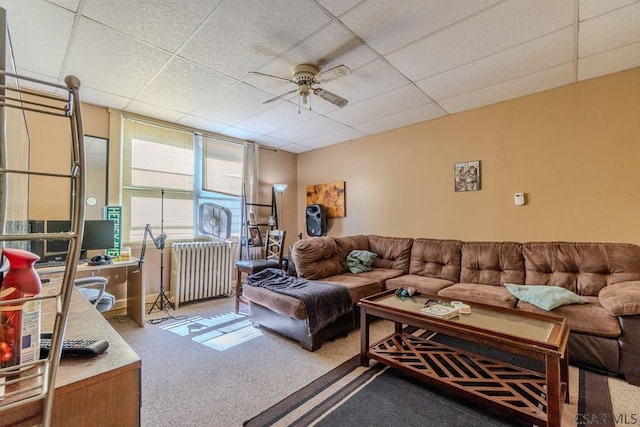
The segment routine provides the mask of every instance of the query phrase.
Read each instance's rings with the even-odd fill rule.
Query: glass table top
[[[500,311],[474,305],[471,302],[471,314],[463,314],[444,321],[473,327],[520,338],[547,343],[557,322],[527,317],[525,313],[520,314]],[[405,311],[425,317],[431,317],[420,312],[427,301],[437,299],[421,295],[400,297],[393,293],[368,301],[377,305]]]

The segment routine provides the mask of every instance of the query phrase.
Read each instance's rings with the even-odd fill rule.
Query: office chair
[[[109,293],[105,290],[108,279],[104,277],[94,276],[96,277],[88,277],[75,279],[74,284],[79,290],[99,312],[104,312],[112,309],[115,304],[116,299],[115,296]]]
[[[237,277],[235,291],[235,312],[239,313],[239,302],[246,303],[241,294],[241,277],[243,272],[249,275],[259,272],[268,268],[278,268],[282,269],[283,265],[283,260],[284,244],[286,232],[282,230],[268,230],[266,235],[265,244],[265,258],[254,260],[242,260],[235,263],[237,270]]]

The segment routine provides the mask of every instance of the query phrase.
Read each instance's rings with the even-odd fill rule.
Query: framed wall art
[[[343,181],[329,183],[312,185],[306,187],[306,199],[307,205],[320,204],[325,206],[327,210],[327,218],[346,217],[345,200],[345,182]]]
[[[454,163],[454,188],[456,192],[471,191],[476,191],[480,189],[480,161],[469,161],[465,162]]]
[[[257,226],[249,226],[248,228],[249,234],[249,236],[251,240],[251,244],[254,246],[262,246],[263,243],[260,228]]]

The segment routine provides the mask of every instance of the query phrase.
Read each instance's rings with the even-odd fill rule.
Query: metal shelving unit
[[[246,259],[250,259],[249,249],[252,247],[264,247],[264,245],[253,245],[250,241],[249,230],[249,226],[266,227],[272,230],[278,229],[278,222],[276,200],[275,191],[272,187],[272,193],[271,204],[267,204],[247,202],[247,198],[244,189],[241,198],[241,226],[239,243],[240,247],[239,254],[239,260],[243,260],[243,249],[244,247]],[[251,208],[257,211],[264,208],[269,209],[269,216],[273,217],[273,223],[259,221],[265,217],[262,212],[255,212],[257,221],[255,224],[250,224],[249,217]]]
[[[54,284],[43,287],[46,291],[36,297],[0,301],[0,306],[38,300],[55,304],[55,316],[51,351],[46,359],[0,369],[0,382],[4,380],[4,391],[0,404],[0,419],[9,411],[13,412],[22,405],[42,402],[42,425],[49,426],[51,422],[56,373],[58,368],[76,270],[80,256],[84,221],[85,176],[83,132],[78,92],[80,85],[79,79],[73,76],[65,77],[65,86],[7,72],[4,62],[0,71],[0,116],[2,128],[0,132],[0,245],[22,245],[35,240],[69,240],[69,250],[62,282],[59,288]],[[42,114],[59,117],[68,121],[71,129],[71,157],[69,165],[60,166],[69,172],[62,173],[11,167],[12,144],[7,141],[4,130],[7,109],[16,109],[29,114]],[[30,178],[36,176],[68,180],[71,198],[70,211],[71,231],[63,233],[28,233],[27,218],[11,219],[12,227],[7,226],[7,209],[21,197],[26,197],[28,202],[29,192],[10,191],[8,183],[15,176]],[[45,89],[36,91],[21,88],[22,83]],[[21,147],[28,152],[29,147]]]

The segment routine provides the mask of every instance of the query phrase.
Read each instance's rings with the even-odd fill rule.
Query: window
[[[193,239],[193,208],[194,166],[193,133],[171,129],[131,119],[123,119],[122,188],[122,205],[123,209],[122,228],[122,242],[142,241],[145,225],[149,223],[156,237],[162,228],[170,240]]]
[[[232,215],[231,234],[237,235],[240,225],[240,209],[243,180],[243,161],[245,149],[245,144],[236,143],[208,136],[200,136],[198,140],[201,144],[201,156],[196,153],[196,162],[201,165],[202,171],[200,180],[201,188],[196,190],[199,203],[212,203],[229,209]]]

